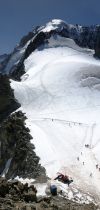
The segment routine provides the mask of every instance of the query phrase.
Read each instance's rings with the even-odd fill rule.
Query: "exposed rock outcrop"
[[[96,42],[95,47],[95,57],[100,58],[100,27],[99,25],[97,32]]]
[[[8,209],[6,210],[11,209],[24,209],[20,207],[20,205],[23,207],[21,204],[22,201],[22,205],[24,203],[24,206],[27,205],[27,203],[34,202],[36,203],[37,201],[37,197],[36,195],[37,191],[33,184],[32,186],[31,184],[30,188],[26,182],[26,184],[22,184],[22,183],[16,180],[12,181],[9,181],[9,182],[4,178],[0,178],[0,209]],[[19,206],[19,207],[19,208],[16,207]]]
[[[14,96],[13,90],[11,89],[10,84],[9,78],[5,75],[1,75],[0,73],[0,123],[5,119],[6,119],[8,115],[19,107],[20,107],[20,105],[17,101]]]
[[[25,120],[26,118],[22,112],[16,112],[16,113],[9,116],[7,120],[1,124],[0,131],[0,173],[8,179],[12,177],[13,178],[17,176],[32,178],[39,178],[41,175],[41,177],[43,181],[46,180],[45,171],[45,170],[39,163],[39,157],[36,156],[35,149],[34,145],[30,143],[31,138],[32,138],[30,134],[29,133],[29,129],[25,127]]]

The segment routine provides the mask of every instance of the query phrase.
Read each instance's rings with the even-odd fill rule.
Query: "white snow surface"
[[[78,25],[78,27],[74,26],[76,25],[69,24],[66,22],[60,19],[53,19],[50,21],[44,26],[39,30],[45,32],[50,32],[51,30],[55,30],[55,29],[59,31],[63,30],[62,29],[67,27],[69,30],[77,28],[78,31],[81,31],[82,30],[82,26]]]
[[[100,151],[100,94],[100,62],[93,57],[93,52],[90,50],[82,49],[75,44],[73,40],[57,36],[50,39],[48,44],[43,47],[42,49],[36,50],[25,60],[25,64],[26,74],[22,75],[22,82],[11,81],[11,85],[14,90],[15,96],[21,104],[21,109],[27,116],[26,124],[29,128],[30,132],[33,137],[31,141],[36,147],[36,153],[40,158],[41,163],[46,169],[47,174],[50,178],[54,178],[57,174],[57,172],[62,172],[72,177],[74,181],[71,185],[73,189],[77,189],[82,193],[89,194],[96,202],[100,202]],[[98,168],[96,170],[96,164],[98,164]],[[88,147],[84,146],[88,144]]]
[[[64,27],[66,24],[67,23],[59,19],[54,19],[52,20],[46,24],[46,27],[45,25],[41,31],[46,32],[50,32],[52,30],[58,29]]]
[[[28,186],[32,185],[35,181],[35,179],[31,179],[27,178],[23,179],[22,177],[17,176],[16,175],[15,180],[17,180],[24,184],[28,183]]]

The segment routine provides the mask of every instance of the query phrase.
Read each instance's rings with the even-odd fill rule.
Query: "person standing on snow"
[[[91,178],[93,175],[91,171],[90,176]]]
[[[78,162],[79,161],[79,157],[77,157]]]
[[[98,164],[96,164],[96,169],[98,169]]]

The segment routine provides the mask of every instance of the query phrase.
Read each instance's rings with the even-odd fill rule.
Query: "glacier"
[[[93,50],[79,47],[72,39],[54,35],[45,44],[34,51],[30,55],[24,62],[26,72],[22,77],[20,82],[11,80],[11,86],[14,90],[15,97],[21,105],[20,109],[25,113],[27,118],[26,123],[30,130],[30,132],[33,138],[31,141],[36,147],[36,152],[40,158],[40,162],[46,169],[47,175],[52,179],[56,176],[59,171],[70,176],[74,179],[72,186],[84,193],[91,195],[96,201],[100,202],[100,170],[95,168],[97,163],[100,168],[100,118],[100,61],[93,57]],[[92,172],[92,177],[90,176]],[[88,148],[85,146],[88,145]]]

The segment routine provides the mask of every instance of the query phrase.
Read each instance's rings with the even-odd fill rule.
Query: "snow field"
[[[50,39],[48,44],[41,49],[35,51],[26,59],[25,64],[26,74],[22,76],[22,81],[20,82],[12,81],[11,84],[17,99],[21,104],[21,110],[26,113],[27,118],[26,123],[30,130],[30,132],[33,137],[31,142],[35,145],[37,154],[40,158],[40,162],[46,169],[48,175],[51,179],[56,176],[57,172],[63,172],[69,175],[74,179],[74,183],[72,184],[72,188],[80,190],[82,193],[86,193],[92,196],[96,202],[100,202],[100,170],[95,168],[97,163],[100,167],[100,156],[99,152],[100,148],[100,136],[99,132],[100,128],[100,121],[99,117],[100,111],[99,76],[99,71],[100,65],[99,61],[95,60],[92,55],[92,51],[80,48],[72,40],[68,39],[62,38],[62,46],[60,46],[60,42],[61,38],[57,37],[52,39]],[[89,144],[89,148],[85,148],[85,144]],[[80,160],[76,160],[78,156]],[[91,172],[93,176],[90,176]]]

